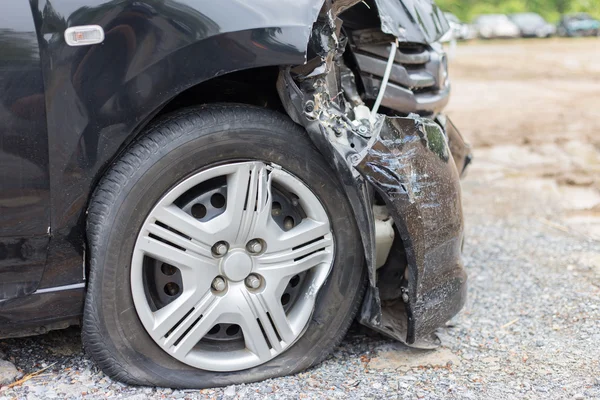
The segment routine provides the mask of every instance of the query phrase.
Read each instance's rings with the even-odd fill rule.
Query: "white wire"
[[[390,53],[381,85],[379,91],[379,92],[372,110],[371,113],[372,116],[375,116],[382,101],[388,82],[391,71],[395,57],[396,52],[398,44],[398,40],[391,43],[391,48]]]

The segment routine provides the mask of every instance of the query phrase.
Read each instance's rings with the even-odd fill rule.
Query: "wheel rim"
[[[183,363],[206,370],[231,371],[249,368],[266,362],[282,353],[302,336],[315,307],[316,296],[333,266],[334,246],[329,219],[323,205],[311,190],[296,177],[277,166],[257,161],[226,164],[210,168],[193,175],[171,189],[157,204],[148,215],[137,238],[133,253],[131,271],[131,291],[136,311],[147,332],[162,349]]]

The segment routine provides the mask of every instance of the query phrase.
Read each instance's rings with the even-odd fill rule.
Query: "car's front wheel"
[[[277,113],[252,107],[218,105],[183,111],[161,120],[132,145],[105,175],[95,192],[88,213],[88,234],[90,277],[84,317],[83,338],[86,349],[105,372],[116,379],[135,384],[199,388],[253,381],[297,372],[321,361],[343,337],[359,306],[364,288],[363,254],[351,210],[336,177],[301,128]]]

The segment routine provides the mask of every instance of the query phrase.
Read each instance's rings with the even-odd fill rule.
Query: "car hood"
[[[450,29],[449,24],[442,12],[437,5],[430,0],[375,0],[378,9],[381,22],[381,28],[383,32],[396,36],[399,41],[421,43],[429,44],[437,41]]]

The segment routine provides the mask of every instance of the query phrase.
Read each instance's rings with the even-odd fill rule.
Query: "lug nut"
[[[246,285],[250,288],[255,289],[259,288],[261,284],[261,281],[259,277],[253,274],[252,274],[248,276],[245,281]]]
[[[257,239],[252,239],[254,240],[249,241],[246,247],[249,252],[255,254],[260,253],[263,249],[263,245],[261,241]]]
[[[283,223],[284,227],[284,230],[287,231],[291,230],[294,226],[294,221],[292,217],[288,216],[285,218],[284,219]]]
[[[226,254],[228,250],[228,246],[229,247],[226,242],[218,242],[212,247],[212,251],[215,255],[220,256],[222,256]]]
[[[216,277],[213,281],[211,286],[215,291],[220,292],[226,289],[226,283],[224,279],[220,277]]]

